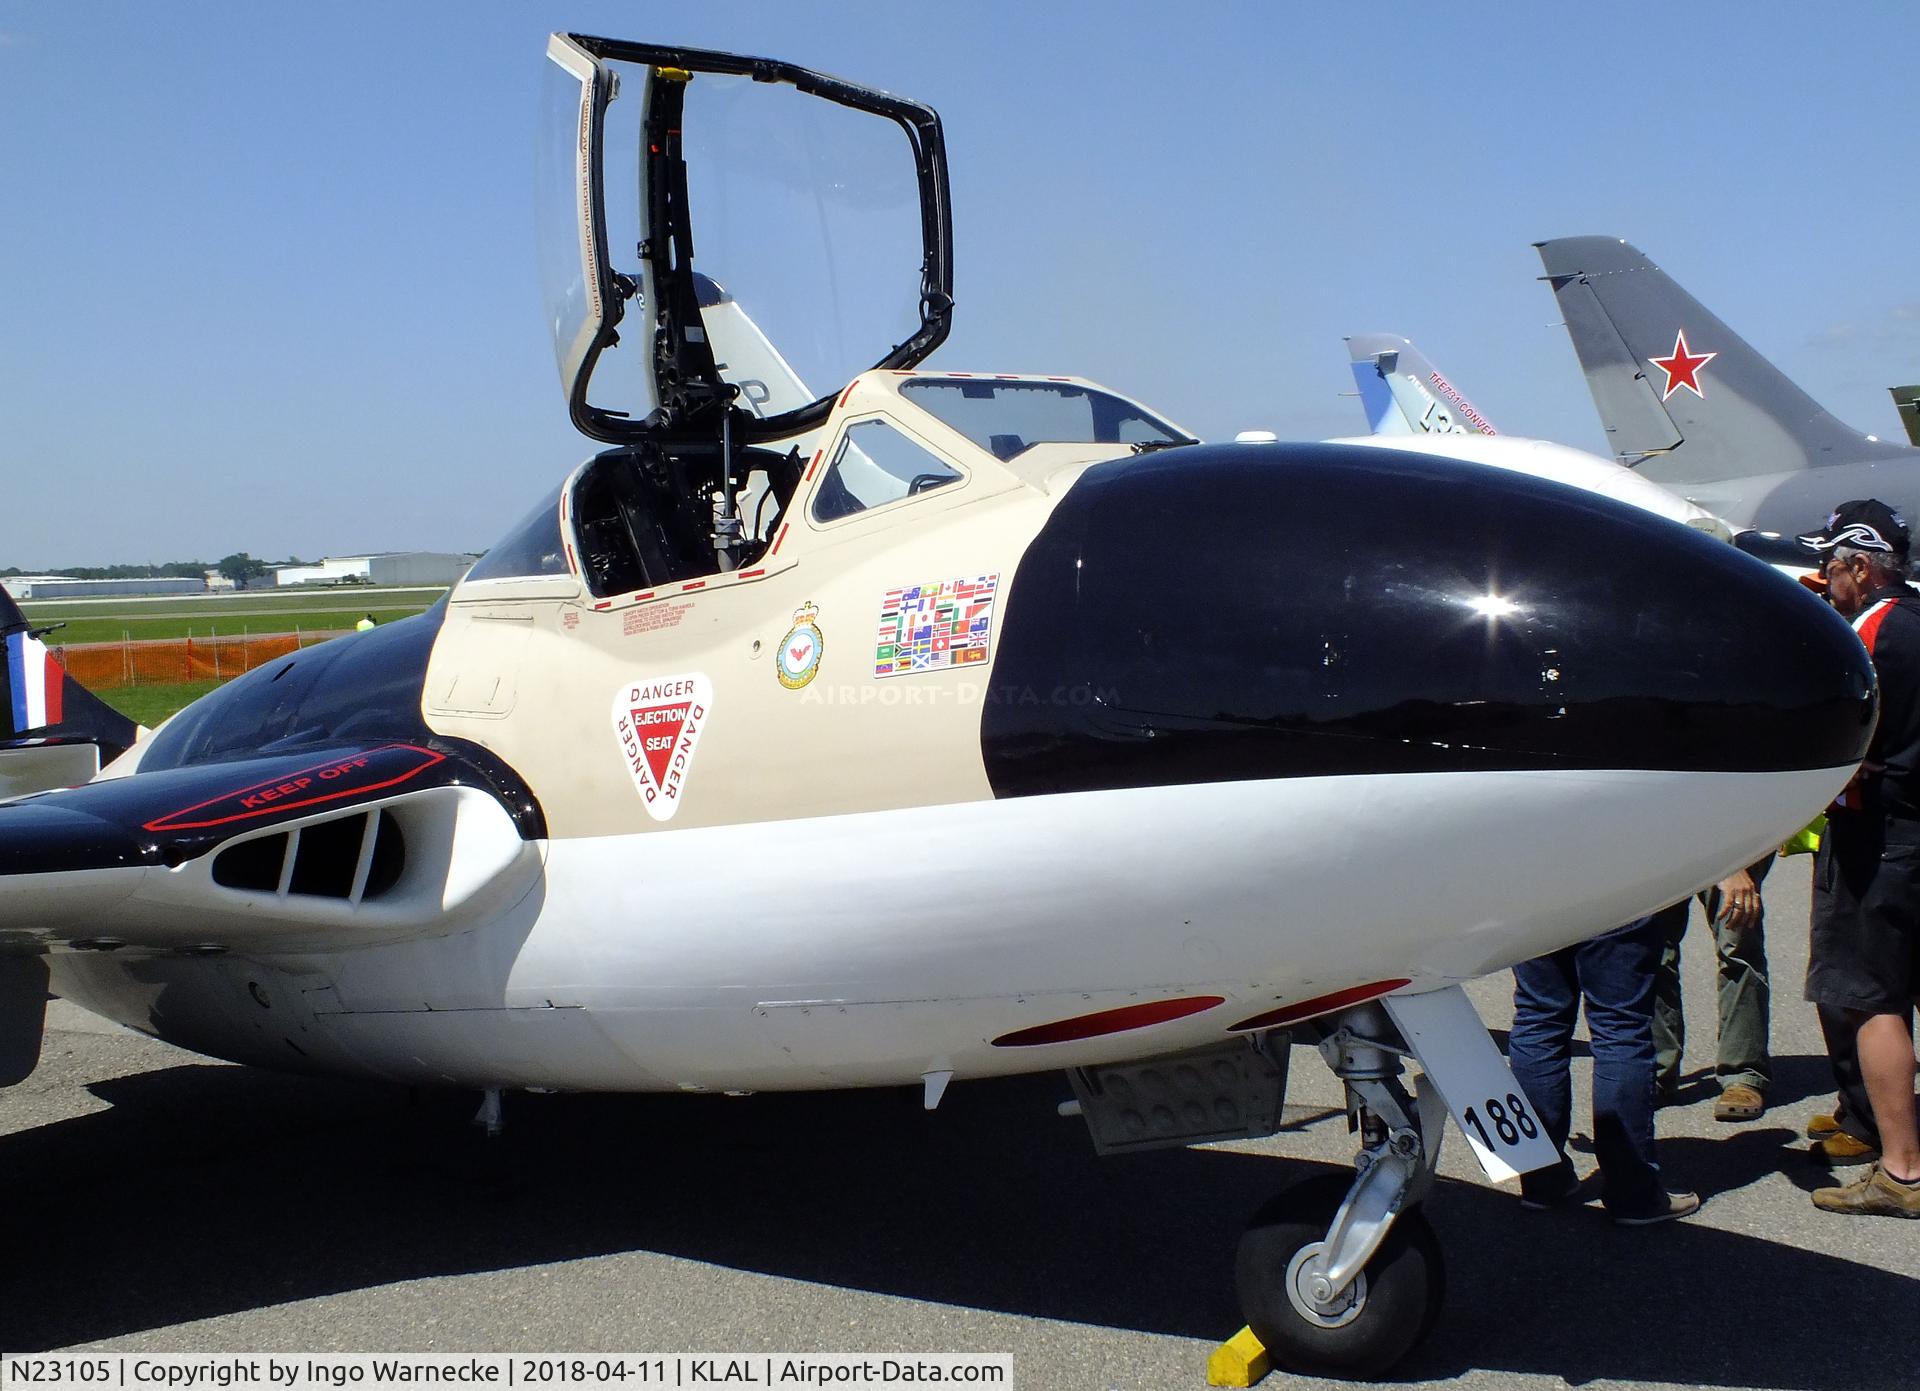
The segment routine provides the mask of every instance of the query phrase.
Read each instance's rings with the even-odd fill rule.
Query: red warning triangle
[[[695,672],[623,683],[615,692],[610,711],[613,728],[623,760],[647,814],[657,821],[671,820],[677,810],[713,703],[712,684],[704,674]]]
[[[642,753],[656,788],[663,787],[668,767],[682,736],[692,700],[682,700],[668,703],[637,705],[630,708],[634,727],[640,731]]]

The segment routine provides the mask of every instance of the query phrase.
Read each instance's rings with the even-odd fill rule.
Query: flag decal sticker
[[[21,630],[5,637],[5,671],[11,728],[13,733],[59,725],[63,717],[64,672],[59,663],[36,638]]]
[[[984,664],[989,659],[992,619],[999,577],[997,573],[893,588],[884,593],[876,638],[875,677],[882,678]]]

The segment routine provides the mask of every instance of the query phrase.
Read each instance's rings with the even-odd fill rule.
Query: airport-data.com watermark
[[[236,1387],[276,1388],[280,1391],[344,1391],[373,1385],[520,1388],[587,1388],[626,1391],[665,1387],[1014,1386],[1011,1354],[821,1353],[765,1354],[556,1353],[474,1354],[241,1354],[57,1354],[0,1356],[0,1389],[32,1387],[137,1388],[146,1391],[228,1391]]]

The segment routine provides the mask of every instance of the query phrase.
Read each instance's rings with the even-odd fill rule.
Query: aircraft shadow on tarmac
[[[1065,1087],[1057,1077],[955,1086],[935,1116],[907,1092],[728,1098],[509,1097],[506,1136],[484,1143],[461,1126],[465,1101],[439,1097],[411,1107],[396,1089],[188,1064],[96,1084],[108,1110],[1,1137],[0,1249],[28,1257],[0,1263],[0,1348],[37,1351],[410,1279],[506,1269],[636,1250],[916,1300],[1213,1341],[1238,1327],[1230,1260],[1240,1221],[1281,1186],[1327,1166],[1217,1150],[1178,1150],[1099,1161],[1078,1124],[1051,1114]],[[1893,1332],[1920,1302],[1920,1281],[1694,1223],[1631,1231],[1613,1228],[1598,1209],[1525,1215],[1509,1192],[1443,1180],[1428,1206],[1448,1255],[1449,1306],[1434,1337],[1398,1373],[1406,1381],[1445,1379],[1475,1369],[1723,1386],[1880,1388],[1908,1383],[1912,1334]],[[1717,1140],[1672,1140],[1664,1154],[1676,1177],[1710,1193],[1740,1186],[1779,1166],[1782,1131],[1757,1128]]]

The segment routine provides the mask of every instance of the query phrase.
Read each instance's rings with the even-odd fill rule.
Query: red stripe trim
[[[59,725],[63,721],[65,670],[52,652],[45,652],[43,670],[45,709],[44,725],[48,727]]]
[[[853,382],[849,383],[839,400],[838,405],[844,406],[858,383],[857,377]]]
[[[775,541],[769,551],[770,556],[777,553],[787,533],[790,524],[783,523]]]
[[[1877,634],[1887,614],[1893,606],[1891,601],[1883,599],[1858,620],[1856,631],[1871,657],[1873,652]]]
[[[698,590],[705,587],[706,581],[685,582],[681,586],[682,591]]]
[[[565,542],[564,546],[570,573],[578,574],[578,570],[573,551],[570,542]]]
[[[1394,979],[1355,987],[1282,1007],[1241,1021],[1229,1026],[1230,1031],[1237,1032],[1276,1027],[1297,1022],[1387,994],[1410,983],[1409,979]]]
[[[611,601],[602,601],[594,603],[593,608],[597,611],[602,611],[611,608]]]
[[[1140,1028],[1185,1017],[1205,1011],[1224,1003],[1224,997],[1208,995],[1149,1002],[1119,1007],[1010,1032],[992,1040],[992,1045],[1000,1047],[1023,1047],[1081,1040]]]
[[[822,451],[817,449],[810,462],[803,481],[810,481],[813,477],[815,472],[822,457]]]
[[[756,569],[745,571],[739,573],[739,578],[743,580],[758,577],[763,575],[767,572],[762,568],[756,568]]]

